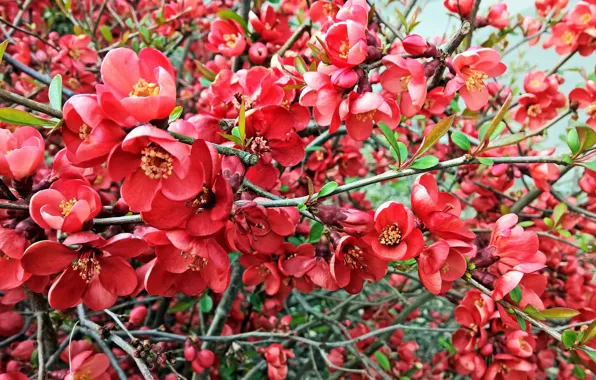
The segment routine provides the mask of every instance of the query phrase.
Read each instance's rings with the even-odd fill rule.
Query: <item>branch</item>
[[[10,92],[0,88],[0,99],[16,104],[22,105],[28,108],[45,114],[51,116],[61,119],[62,117],[62,112],[51,107],[51,106],[41,103],[35,101],[28,98],[15,93]]]
[[[25,73],[36,80],[49,86],[51,82],[52,78],[42,74],[17,60],[9,54],[5,53],[2,58],[5,61],[15,69]],[[63,86],[62,91],[65,98],[73,97],[75,94],[73,91]]]
[[[512,213],[519,214],[525,207],[529,205],[542,194],[543,191],[537,188],[535,188],[527,193],[521,198],[511,206],[510,211]],[[551,182],[551,186],[555,184],[559,180],[573,168],[569,166],[561,171],[559,178]]]
[[[443,75],[445,67],[445,59],[453,53],[458,47],[471,30],[471,26],[469,21],[464,21],[461,25],[459,30],[452,37],[449,41],[443,53],[443,56],[433,76],[430,80],[427,88],[429,91],[433,89],[438,86]]]
[[[283,57],[286,51],[290,50],[302,35],[304,33],[308,31],[310,31],[311,26],[307,24],[302,24],[293,34],[290,38],[290,39],[286,41],[282,47],[278,50],[277,54],[281,57]]]
[[[31,291],[25,287],[26,294],[31,308],[35,315],[37,320],[37,340],[38,362],[38,380],[45,380],[45,357],[55,352],[58,346],[57,339],[57,335],[49,315],[49,309],[47,301],[42,295]]]
[[[470,25],[470,32],[469,32],[467,40],[465,42],[464,46],[466,50],[471,46],[473,34],[476,24],[475,22],[478,11],[480,6],[481,0],[475,0],[474,3],[469,19]]]
[[[258,162],[258,156],[245,151],[217,144],[212,144],[217,150],[220,154],[228,156],[236,156],[240,158],[246,165],[253,166]],[[192,145],[195,140],[194,138],[173,132],[169,131],[168,132],[179,141],[185,144]]]
[[[563,195],[552,189],[551,188],[550,192],[553,196],[561,202],[565,203],[567,205],[568,209],[578,214],[582,215],[591,219],[596,220],[596,213],[591,212],[585,209],[573,204],[566,199]]]
[[[38,33],[31,32],[18,26],[11,23],[5,19],[1,17],[0,18],[0,22],[8,26],[13,29],[25,34],[33,37],[57,51],[60,51],[60,49],[45,39],[41,37]]]

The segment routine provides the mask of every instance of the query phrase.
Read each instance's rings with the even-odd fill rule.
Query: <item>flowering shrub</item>
[[[43,379],[375,379],[439,379],[464,376],[474,379],[587,379],[596,368],[596,287],[593,283],[596,221],[596,75],[592,62],[596,45],[596,0],[536,0],[532,15],[514,15],[506,1],[486,5],[479,0],[444,0],[443,7],[458,23],[444,36],[418,34],[417,25],[427,23],[422,3],[412,0],[392,4],[397,16],[388,18],[384,3],[355,0],[210,1],[184,0],[16,1],[0,2],[2,30],[0,104],[0,380]],[[523,48],[536,45],[561,59],[524,66]]]

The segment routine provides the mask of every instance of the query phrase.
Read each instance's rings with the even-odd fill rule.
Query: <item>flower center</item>
[[[87,370],[82,372],[76,371],[73,378],[75,380],[91,380],[93,379],[92,372],[91,370]]]
[[[594,102],[587,106],[586,113],[591,117],[596,117],[596,102]]]
[[[78,272],[80,277],[88,283],[90,282],[95,275],[99,275],[101,271],[101,267],[96,257],[95,251],[92,249],[88,249],[80,255],[80,257],[71,264],[74,271]]]
[[[588,24],[592,19],[592,15],[589,13],[584,13],[580,18],[580,22],[584,24]]]
[[[402,91],[408,90],[407,89],[408,85],[411,79],[412,79],[412,75],[410,75],[408,76],[402,77],[400,80],[400,84]]]
[[[144,78],[139,78],[138,82],[134,85],[132,90],[129,94],[129,97],[148,97],[155,96],[159,95],[160,89],[155,83],[147,82]]]
[[[541,114],[542,112],[540,105],[536,104],[532,104],[534,105],[530,105],[527,110],[527,115],[530,117],[535,117]]]
[[[257,268],[258,268],[259,274],[264,277],[264,276],[268,276],[270,273],[270,271],[268,267],[263,263],[259,264]]]
[[[475,301],[475,305],[480,308],[481,308],[485,306],[485,303],[484,299],[480,298]]]
[[[88,136],[91,131],[91,128],[87,125],[83,123],[80,127],[79,132],[79,137],[81,140],[85,140]]]
[[[318,150],[314,153],[316,161],[323,161],[325,158],[325,152],[321,151],[322,150]]]
[[[378,237],[378,241],[383,245],[390,246],[394,246],[400,243],[402,237],[401,232],[399,228],[397,223],[393,223],[393,224],[385,226],[382,230]]]
[[[440,271],[442,272],[440,273],[445,273],[449,271],[449,264],[447,263],[445,263],[442,267]]]
[[[565,31],[562,36],[561,39],[565,44],[570,45],[573,43],[574,37],[575,37],[573,32],[569,31]]]
[[[362,264],[364,258],[362,250],[357,247],[351,246],[353,247],[348,248],[344,255],[344,264],[352,270],[358,269],[362,270],[366,270],[366,265]]]
[[[68,53],[70,57],[76,60],[78,60],[80,57],[80,50],[76,48],[72,48],[74,49],[70,49],[69,53]]]
[[[340,51],[339,56],[343,59],[347,59],[349,54],[350,46],[349,42],[347,41],[342,41],[341,45],[340,46]]]
[[[536,88],[540,86],[541,82],[535,79],[534,79],[530,81],[530,86],[534,88]]]
[[[356,114],[355,116],[358,121],[365,121],[372,120],[374,117],[376,112],[377,111],[373,109],[373,110],[363,113]]]
[[[428,109],[432,107],[435,103],[434,99],[428,98],[428,96],[424,103],[423,108]]]
[[[467,76],[465,83],[467,90],[473,92],[484,90],[485,86],[483,79],[489,78],[487,74],[481,71],[477,71],[471,70],[471,74]]]
[[[265,153],[269,152],[272,150],[271,149],[268,145],[266,139],[260,136],[256,136],[253,140],[250,146],[250,150],[254,153],[259,155]]]
[[[77,200],[76,198],[73,198],[69,200],[63,200],[61,201],[59,206],[62,211],[62,215],[66,217],[67,216],[69,215],[71,211],[75,204],[76,204]]]
[[[173,159],[169,153],[158,147],[150,145],[143,149],[140,167],[144,170],[147,176],[153,179],[168,178],[168,176],[172,174],[173,168]]]
[[[68,79],[67,82],[70,88],[75,89],[77,89],[80,85],[80,83],[76,78],[72,77]]]
[[[238,39],[238,35],[236,34],[224,34],[223,36],[226,46],[230,47],[231,48],[236,46]]]
[[[202,211],[204,209],[209,208],[213,208],[215,205],[215,195],[212,190],[208,189],[204,183],[201,191],[192,201],[191,207],[198,208],[197,213]]]
[[[186,266],[188,270],[192,271],[197,272],[203,269],[208,265],[209,261],[206,259],[193,253],[188,253],[181,250],[180,255],[185,261],[189,261]]]

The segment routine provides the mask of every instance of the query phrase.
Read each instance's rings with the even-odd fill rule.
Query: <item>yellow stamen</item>
[[[62,215],[67,217],[70,213],[75,204],[76,204],[77,200],[76,198],[72,198],[71,200],[62,200],[59,206],[62,210]]]
[[[91,132],[91,128],[87,125],[86,124],[82,124],[80,127],[79,132],[79,138],[83,140],[87,138],[88,137],[90,132]]]
[[[378,241],[383,245],[390,246],[394,246],[400,243],[402,237],[401,232],[399,228],[397,223],[393,223],[393,224],[385,226],[382,230],[378,237]]]
[[[155,83],[148,82],[141,77],[135,85],[133,85],[133,90],[129,93],[129,97],[148,97],[155,96],[159,95],[160,89]]]
[[[473,92],[482,91],[485,87],[483,79],[489,78],[487,74],[481,71],[476,71],[470,70],[471,74],[467,76],[465,83],[467,90]]]
[[[140,167],[144,170],[146,175],[152,179],[159,179],[163,178],[165,179],[173,173],[173,159],[169,153],[158,147],[152,146],[147,146],[141,153],[142,155]]]

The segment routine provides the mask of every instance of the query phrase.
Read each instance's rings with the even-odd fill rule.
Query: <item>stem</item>
[[[529,205],[542,194],[543,191],[537,188],[535,188],[527,193],[526,195],[521,198],[511,206],[510,211],[512,213],[519,214],[525,207]],[[571,165],[562,170],[560,174],[559,178],[552,182],[551,181],[551,185],[553,185],[572,169]]]
[[[258,162],[258,156],[245,151],[217,144],[212,144],[217,150],[221,154],[228,156],[236,156],[240,158],[246,165],[253,166]],[[194,138],[173,132],[169,131],[169,133],[179,141],[185,144],[192,145],[195,140]]]
[[[302,35],[304,33],[308,31],[310,31],[310,25],[306,24],[302,24],[293,34],[287,42],[281,47],[277,53],[280,57],[283,57],[286,51],[290,50]]]
[[[439,85],[442,78],[445,67],[445,58],[453,53],[458,47],[469,33],[471,29],[470,21],[465,20],[461,25],[459,30],[452,37],[449,41],[444,51],[443,57],[432,78],[431,78],[427,87],[428,91],[432,90]]]
[[[62,112],[53,108],[48,105],[40,103],[15,93],[12,93],[3,89],[0,89],[0,98],[8,102],[22,105],[28,108],[45,114],[51,116],[61,119],[62,117]]]
[[[481,1],[482,0],[475,0],[469,19],[470,25],[470,31],[464,44],[465,51],[466,50],[471,46],[473,34],[476,25],[475,20],[476,22],[476,16],[478,12]]]
[[[49,315],[49,306],[45,298],[41,294],[32,292],[27,287],[25,289],[30,306],[33,312],[36,316],[37,322],[38,364],[39,368],[38,373],[38,379],[41,380],[45,379],[45,357],[50,355],[56,351],[58,347],[57,339],[57,335]]]
[[[52,78],[42,74],[26,65],[17,60],[9,54],[5,53],[2,58],[5,61],[15,69],[25,73],[36,80],[49,86],[51,82]],[[75,95],[73,91],[63,86],[62,91],[65,98],[69,98]]]

